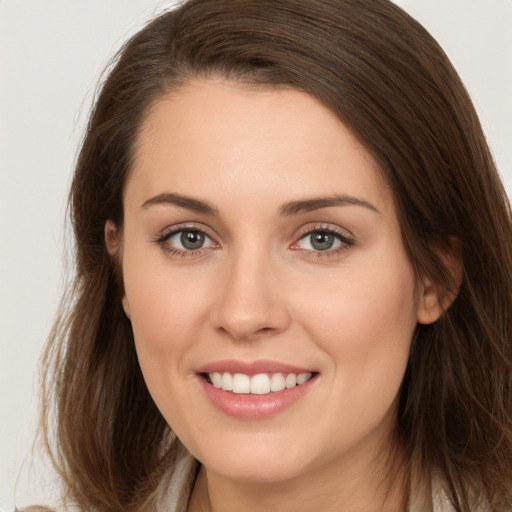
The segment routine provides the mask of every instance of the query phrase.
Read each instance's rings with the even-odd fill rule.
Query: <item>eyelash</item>
[[[300,251],[307,257],[318,259],[327,258],[337,256],[351,248],[355,243],[353,238],[335,227],[323,225],[317,225],[313,227],[304,228],[299,234],[297,241],[292,244],[291,249]],[[212,247],[202,247],[196,250],[182,250],[175,247],[168,242],[174,236],[183,232],[194,232],[202,234],[214,244],[214,247],[218,245],[208,233],[202,228],[196,226],[180,225],[164,231],[155,239],[155,242],[165,253],[185,259],[199,257]],[[315,233],[326,233],[334,235],[342,244],[335,249],[317,250],[303,249],[299,247],[294,247],[301,241]]]

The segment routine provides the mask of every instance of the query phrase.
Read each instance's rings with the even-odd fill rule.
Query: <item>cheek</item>
[[[314,326],[314,330],[324,338],[332,339],[334,333],[338,333],[347,343],[354,347],[361,344],[366,345],[380,339],[393,338],[397,341],[404,338],[410,338],[411,332],[416,324],[416,314],[415,279],[411,266],[403,256],[394,262],[388,262],[383,258],[365,265],[356,265],[341,272],[335,271],[325,276],[319,281],[306,283],[304,287],[309,293],[295,294],[302,299],[297,303],[302,312],[297,316],[306,318],[309,325]]]
[[[192,381],[194,377],[190,370],[190,356],[197,352],[196,346],[203,337],[202,331],[207,310],[205,303],[205,294],[198,291],[194,283],[179,274],[171,273],[163,264],[144,268],[143,264],[131,266],[129,259],[125,266],[125,289],[131,312],[131,320],[138,360],[145,381],[152,398],[166,420],[176,431],[187,432],[189,428],[182,425],[190,413],[188,406],[192,399],[187,393],[188,388],[185,384]]]
[[[323,376],[330,391],[324,402],[319,404],[318,418],[326,427],[325,431],[312,436],[311,442],[324,443],[327,438],[331,440],[331,450],[337,450],[340,442],[352,443],[373,433],[383,432],[395,422],[396,401],[408,360],[411,342],[415,327],[415,299],[414,276],[407,262],[403,266],[388,265],[385,272],[382,266],[376,268],[366,267],[363,272],[345,272],[342,278],[330,280],[329,291],[316,296],[322,300],[314,300],[314,294],[305,296],[302,306],[303,328],[307,330],[310,338],[331,359]]]
[[[143,373],[151,380],[160,374],[166,378],[172,373],[168,370],[180,369],[183,361],[181,355],[198,338],[208,312],[205,286],[198,288],[197,278],[191,279],[186,270],[170,272],[169,268],[163,261],[153,261],[145,254],[127,250],[123,265],[123,270],[126,300],[129,306],[131,322],[134,334],[136,348]]]
[[[296,316],[303,318],[303,327],[330,358],[335,371],[329,375],[333,392],[338,393],[343,401],[351,400],[355,403],[367,403],[376,397],[389,405],[394,399],[401,383],[409,355],[411,342],[416,324],[416,307],[415,278],[411,267],[404,255],[399,253],[396,258],[379,258],[367,265],[359,265],[340,274],[331,276],[322,293],[305,294],[301,306],[301,314]]]

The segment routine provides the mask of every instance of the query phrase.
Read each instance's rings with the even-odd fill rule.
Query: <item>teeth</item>
[[[285,379],[283,374],[281,373],[277,373],[272,375],[270,379],[270,388],[272,392],[276,392],[285,389]]]
[[[224,390],[229,391],[233,389],[233,377],[228,373],[223,373],[221,379],[221,383],[220,387]]]
[[[250,379],[251,383],[250,384],[250,390],[252,394],[258,394],[260,395],[267,394],[271,391],[270,378],[265,374],[259,374],[254,376]]]
[[[245,394],[250,393],[251,389],[251,380],[249,376],[242,374],[237,373],[233,377],[233,392],[239,394]]]
[[[281,373],[269,374],[258,374],[251,377],[245,374],[237,373],[233,375],[227,372],[222,373],[218,372],[208,373],[209,379],[214,387],[222,389],[226,391],[231,391],[236,394],[252,394],[263,395],[272,392],[276,392],[291,388],[305,383],[312,377],[312,373],[292,374],[294,373],[286,374]]]
[[[215,372],[211,374],[210,373],[210,378],[214,387],[219,388],[221,388],[222,376],[219,372]]]
[[[294,374],[288,374],[286,377],[285,381],[285,385],[287,389],[289,389],[296,386],[297,384],[297,376]]]
[[[303,384],[308,381],[311,377],[311,373],[305,373],[297,375],[296,382],[297,385],[299,385]]]

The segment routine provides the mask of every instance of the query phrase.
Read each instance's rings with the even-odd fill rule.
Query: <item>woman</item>
[[[43,417],[49,450],[63,481],[68,503],[82,510],[342,510],[346,511],[509,510],[512,475],[510,322],[512,318],[512,245],[509,207],[471,102],[442,50],[418,23],[389,1],[192,0],[152,21],[123,47],[100,92],[79,157],[70,197],[70,209],[77,245],[77,274],[46,351]],[[58,422],[55,439],[49,434],[54,415]]]

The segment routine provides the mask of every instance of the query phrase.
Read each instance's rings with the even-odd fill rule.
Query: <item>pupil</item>
[[[196,231],[184,231],[181,235],[181,242],[184,248],[191,250],[200,249],[204,242],[204,234],[200,232]]]
[[[314,249],[321,251],[325,251],[333,247],[334,241],[334,235],[330,233],[324,232],[318,232],[311,235],[311,243]]]

